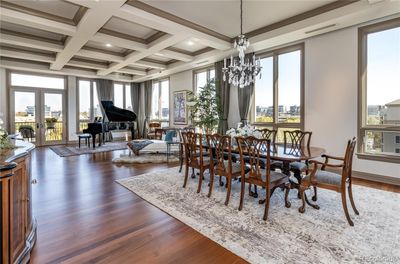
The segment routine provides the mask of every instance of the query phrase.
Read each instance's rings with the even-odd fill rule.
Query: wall
[[[174,74],[169,77],[170,83],[170,126],[179,127],[183,127],[188,125],[174,125],[173,122],[173,95],[174,91],[190,90],[193,91],[193,72],[194,71],[190,70],[189,71],[185,71],[180,73]]]
[[[68,76],[67,79],[67,101],[68,119],[67,123],[68,133],[68,141],[74,141],[78,139],[76,134],[77,128],[77,96],[77,78],[73,76]]]
[[[305,41],[305,129],[313,132],[312,144],[324,147],[331,155],[343,155],[345,148],[346,141],[352,137],[357,135],[357,105],[358,101],[357,58],[357,43],[358,33],[356,27],[346,29],[312,38]],[[362,160],[355,157],[354,162],[353,169],[358,171],[400,178],[400,164],[389,163],[366,160]]]
[[[9,127],[8,128],[7,109],[7,91],[6,71],[4,68],[0,68],[0,118],[3,119],[4,125],[4,127],[8,129]]]

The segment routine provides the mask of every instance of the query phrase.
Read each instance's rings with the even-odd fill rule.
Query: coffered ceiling
[[[111,79],[123,81],[142,81],[167,75],[184,70],[203,66],[214,62],[235,52],[232,48],[232,39],[240,33],[239,0],[206,1],[202,0],[128,0],[0,0],[0,67],[13,69]],[[252,43],[250,50],[255,52],[307,38],[315,35],[385,17],[400,16],[400,1],[360,0],[337,1],[331,0],[290,0],[274,1],[244,1],[244,31]]]

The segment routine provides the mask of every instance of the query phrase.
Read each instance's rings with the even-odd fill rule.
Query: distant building
[[[283,105],[279,105],[278,108],[278,113],[286,113],[286,106]]]
[[[395,153],[400,154],[400,133],[392,132],[383,132],[382,141],[382,152],[393,153]],[[386,109],[383,124],[398,125],[400,124],[400,99],[396,100],[386,104]]]
[[[35,106],[26,106],[26,113],[29,115],[34,116],[35,114]]]
[[[290,106],[290,114],[295,115],[299,115],[300,113],[300,106],[294,105],[292,106]]]

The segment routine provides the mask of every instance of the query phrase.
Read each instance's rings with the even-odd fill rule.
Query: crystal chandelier
[[[230,63],[231,64],[227,65],[227,58],[224,59],[224,66],[222,69],[224,82],[228,78],[229,84],[232,84],[241,88],[243,88],[249,85],[254,82],[256,77],[260,72],[262,67],[260,65],[260,58],[256,59],[254,52],[251,60],[249,57],[245,58],[245,50],[249,47],[250,43],[243,33],[243,5],[242,0],[240,0],[240,26],[241,24],[240,34],[234,42],[234,47],[238,50],[239,54],[238,58],[230,57]],[[261,73],[260,76],[261,79]]]

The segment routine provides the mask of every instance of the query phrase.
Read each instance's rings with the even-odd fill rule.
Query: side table
[[[175,145],[178,146],[178,156],[180,161],[182,158],[181,145],[182,143],[178,141],[168,141],[166,142],[167,146],[167,164],[169,161],[169,156],[173,154],[173,152],[171,150],[171,146]]]

